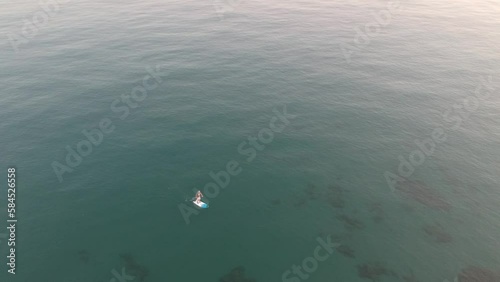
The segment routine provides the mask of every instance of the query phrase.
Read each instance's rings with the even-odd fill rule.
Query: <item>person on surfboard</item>
[[[196,200],[195,199],[196,203],[197,203],[199,204],[203,195],[199,189],[195,196]]]

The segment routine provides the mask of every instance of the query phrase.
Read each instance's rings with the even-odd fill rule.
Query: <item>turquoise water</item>
[[[6,240],[1,238],[0,281],[111,281],[124,268],[137,281],[217,281],[239,265],[244,266],[245,276],[260,281],[282,281],[282,274],[312,255],[320,239],[330,237],[341,246],[310,273],[307,281],[407,281],[450,281],[470,266],[500,270],[500,164],[499,82],[500,78],[500,5],[493,1],[408,1],[389,11],[387,1],[122,1],[73,1],[59,5],[31,36],[12,45],[8,36],[21,36],[25,22],[44,9],[31,0],[0,4],[0,33],[4,35],[0,55],[0,81],[2,86],[0,120],[1,182],[7,183],[7,166],[17,167],[17,261],[15,276],[6,272]],[[185,221],[178,206],[189,207],[194,188],[201,189],[212,180],[208,173],[223,171],[231,160],[242,169],[218,195],[207,200],[211,207]],[[102,119],[109,119],[114,131],[104,134],[101,142],[59,181],[52,163],[66,165],[67,145],[74,149],[85,137],[81,131],[98,128]],[[285,109],[294,118],[252,159],[238,151],[239,145],[269,126],[270,120]],[[160,83],[140,102],[127,104],[121,101],[159,65]],[[401,175],[399,155],[408,160],[410,155],[419,163],[405,180],[391,188],[383,174]],[[430,138],[435,129],[447,135],[420,164],[416,143]],[[377,21],[376,14],[391,15],[369,38],[356,32]],[[6,227],[6,184],[2,184],[0,226]],[[372,269],[370,278],[363,270]]]

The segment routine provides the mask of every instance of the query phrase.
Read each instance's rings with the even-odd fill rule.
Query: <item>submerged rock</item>
[[[340,246],[335,249],[338,251],[338,252],[346,257],[353,258],[355,258],[355,254],[353,249],[350,247],[346,245],[340,245]]]
[[[438,210],[447,211],[450,209],[450,204],[443,199],[443,196],[433,189],[432,189],[423,182],[419,181],[411,180],[406,180],[406,181],[398,183],[396,189],[401,192],[407,197],[412,199],[430,208]]]
[[[364,228],[364,224],[360,221],[344,214],[343,215],[339,215],[337,218],[343,222],[345,227],[348,229],[352,230],[355,229],[360,229]]]
[[[313,200],[318,198],[318,193],[314,184],[308,184],[308,185],[304,191],[299,195],[297,197],[294,201],[293,206],[297,208],[301,208],[305,206],[306,205],[308,201]]]
[[[345,202],[343,198],[339,197],[337,197],[329,195],[327,198],[329,204],[333,207],[339,209],[341,209],[345,207]]]
[[[419,281],[414,274],[413,270],[411,270],[410,274],[406,275],[402,275],[401,277],[404,282],[419,282]]]
[[[293,205],[293,206],[297,208],[301,208],[305,206],[307,202],[307,199],[303,198],[300,198],[296,199]]]
[[[329,204],[335,208],[341,209],[345,207],[344,192],[342,188],[342,187],[332,184],[327,187],[328,191],[326,197]]]
[[[318,192],[315,185],[313,184],[309,184],[305,190],[306,195],[308,196],[309,200],[313,200],[318,198]]]
[[[89,262],[90,258],[88,252],[85,250],[81,250],[77,252],[79,253],[78,254],[80,261],[86,264]]]
[[[300,208],[306,205],[310,201],[318,199],[326,200],[329,204],[335,208],[341,209],[345,206],[345,202],[343,198],[343,189],[340,187],[332,184],[328,186],[327,190],[318,190],[316,186],[310,183],[296,198],[293,203],[294,207]]]
[[[374,222],[379,223],[384,220],[385,216],[384,210],[383,209],[381,203],[372,203],[369,210],[373,214],[372,219]]]
[[[462,270],[458,277],[458,282],[499,282],[500,280],[500,272],[496,271],[496,272],[485,268],[474,266],[470,266]]]
[[[271,201],[271,204],[274,206],[280,205],[281,204],[281,200],[279,199],[275,199]]]
[[[381,264],[377,262],[373,263],[367,263],[360,265],[358,265],[358,276],[365,279],[369,279],[373,281],[375,281],[379,280],[382,276],[397,276],[394,272],[389,270],[386,268]]]
[[[423,229],[427,235],[433,237],[434,241],[440,243],[448,243],[452,241],[452,236],[448,233],[444,231],[443,227],[439,224],[435,224],[433,225],[427,225],[423,227]]]
[[[229,272],[229,273],[219,279],[220,282],[257,282],[253,279],[245,277],[245,270],[243,266],[238,266],[234,268]]]
[[[149,273],[148,269],[144,266],[138,263],[137,262],[133,256],[129,253],[123,253],[125,254],[120,254],[120,257],[126,269],[126,271],[130,276],[134,276],[136,282],[137,281],[143,282],[149,274]]]

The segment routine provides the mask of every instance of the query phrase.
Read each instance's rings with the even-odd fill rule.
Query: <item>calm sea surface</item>
[[[488,0],[390,1],[262,0],[148,1],[75,0],[44,8],[35,1],[4,1],[0,5],[0,263],[0,281],[106,282],[111,281],[215,281],[231,282],[258,281],[310,282],[403,281],[452,281],[461,272],[475,273],[500,270],[500,3]],[[16,167],[16,275],[7,274],[7,167]],[[205,191],[210,208],[196,211],[190,200],[194,191],[213,181],[209,172],[225,171],[227,164],[237,162],[240,170],[215,197],[213,187]],[[341,245],[323,261],[308,259],[327,237]],[[102,133],[90,150],[83,131],[94,131],[102,124],[112,132]],[[269,130],[271,120],[276,126],[284,126],[280,133]],[[66,157],[79,146],[84,155]],[[187,224],[179,208],[191,214]],[[293,265],[301,266],[303,274],[294,273]],[[144,81],[150,89],[141,92]]]

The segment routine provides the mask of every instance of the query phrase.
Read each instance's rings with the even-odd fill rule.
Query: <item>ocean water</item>
[[[25,0],[0,3],[0,85],[0,163],[0,281],[224,281],[345,282],[368,281],[452,281],[460,274],[500,270],[500,97],[500,3],[488,0],[400,1],[258,1],[254,0],[164,1],[61,1],[56,6]],[[16,275],[7,272],[7,167],[16,167]],[[203,188],[213,181],[209,172],[219,173],[236,161],[240,170],[219,192]],[[328,239],[340,245],[323,261],[314,260],[314,250]],[[195,189],[205,191],[210,208],[196,211],[190,201]],[[84,132],[103,127],[110,130],[87,151]],[[77,150],[78,143],[87,156],[66,160],[69,150]],[[155,87],[140,93],[144,81]],[[302,267],[303,274],[294,273],[294,264]],[[272,121],[283,130],[270,131]],[[131,101],[132,90],[139,99]],[[194,212],[186,218],[181,211]]]

